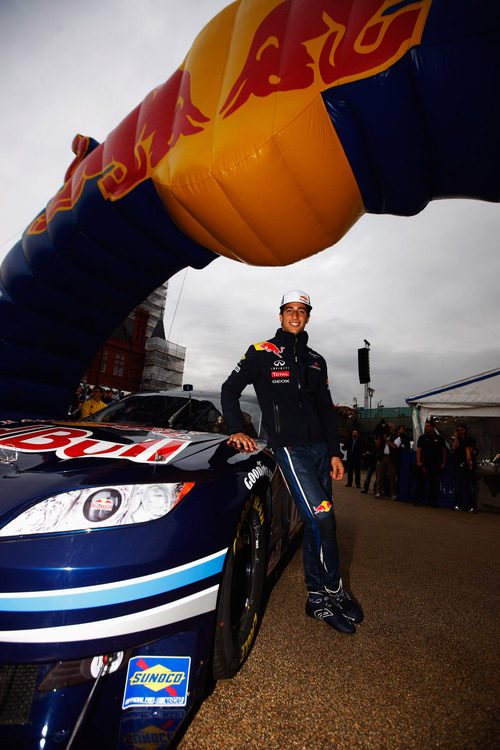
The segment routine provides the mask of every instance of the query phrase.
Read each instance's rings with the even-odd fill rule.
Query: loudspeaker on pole
[[[358,348],[358,368],[359,380],[360,384],[365,384],[370,382],[369,352],[369,348]]]

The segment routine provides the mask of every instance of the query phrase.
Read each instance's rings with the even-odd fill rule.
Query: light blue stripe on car
[[[111,605],[137,600],[165,593],[203,580],[220,573],[223,567],[226,549],[179,567],[151,575],[93,586],[53,590],[9,593],[0,593],[0,611],[23,612],[64,611]]]
[[[188,596],[160,606],[127,615],[63,626],[33,628],[22,630],[10,630],[0,631],[0,639],[3,643],[24,644],[51,644],[55,648],[61,643],[87,642],[139,633],[144,642],[144,633],[214,611],[216,607],[218,589],[217,585]]]

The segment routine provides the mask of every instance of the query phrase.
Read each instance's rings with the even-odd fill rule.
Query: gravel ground
[[[477,515],[420,507],[363,494],[343,485],[334,487],[343,580],[362,605],[366,617],[354,635],[344,635],[306,617],[301,551],[297,552],[273,590],[255,646],[239,674],[231,680],[220,681],[200,709],[180,743],[179,750],[432,750],[493,750],[500,747],[499,714],[500,665],[498,655],[500,623],[499,554],[500,514],[481,513]]]

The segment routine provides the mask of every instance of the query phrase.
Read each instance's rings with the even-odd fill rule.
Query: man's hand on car
[[[227,444],[235,448],[241,452],[253,452],[258,450],[257,444],[253,438],[242,432],[236,432],[238,433],[231,434],[227,442]]]

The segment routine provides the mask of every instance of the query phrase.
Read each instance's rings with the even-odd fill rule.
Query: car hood
[[[81,487],[157,482],[206,481],[234,470],[236,463],[248,459],[248,455],[238,453],[227,445],[227,436],[174,430],[144,426],[61,421],[0,422],[0,522],[9,518],[13,510],[54,494]]]
[[[199,450],[200,445],[217,445],[228,437],[206,433],[197,433],[144,426],[87,422],[53,421],[31,421],[14,423],[0,422],[0,462],[7,463],[16,461],[20,467],[46,471],[48,464],[51,470],[68,470],[68,460],[102,458],[117,460],[126,460],[143,464],[169,463],[183,452],[191,453]]]

